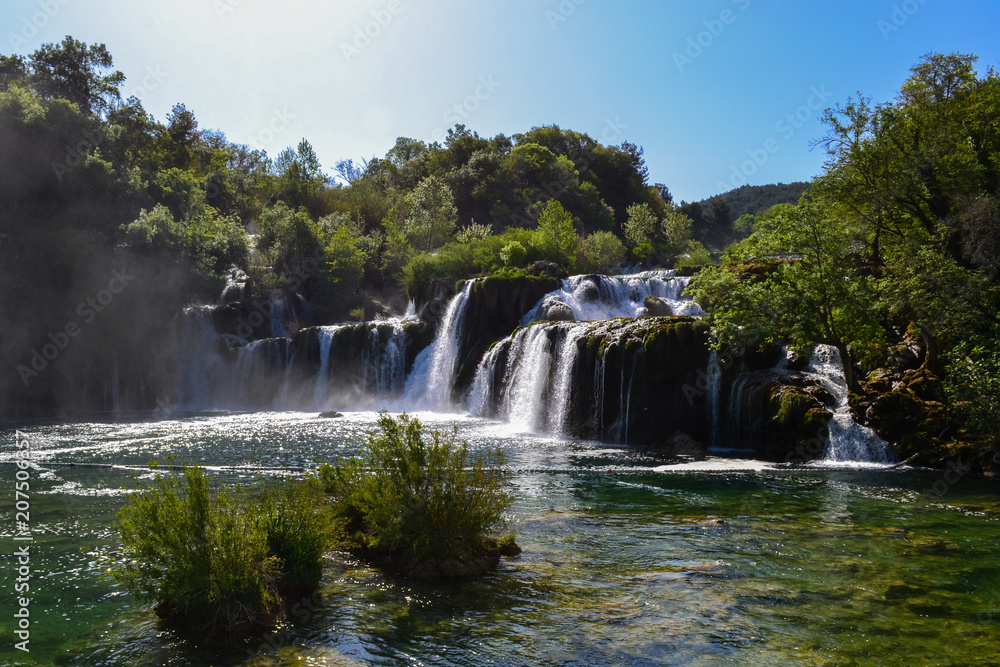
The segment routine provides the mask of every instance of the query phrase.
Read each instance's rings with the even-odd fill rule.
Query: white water
[[[320,349],[320,365],[313,394],[314,405],[318,409],[323,410],[327,408],[327,404],[331,371],[330,362],[330,354],[335,332],[342,328],[342,326],[320,327],[317,331]]]
[[[657,271],[638,274],[614,276],[589,275],[573,276],[562,281],[561,288],[546,295],[523,319],[524,324],[543,319],[546,312],[555,304],[561,304],[571,310],[576,321],[589,321],[622,318],[644,317],[648,314],[643,301],[648,297],[657,297],[669,305],[674,315],[703,316],[703,312],[696,302],[682,296],[691,279],[684,277],[676,277],[672,271]]]
[[[472,287],[474,281],[467,281],[461,293],[450,301],[438,328],[433,344],[418,355],[404,389],[404,401],[413,409],[438,410],[447,412],[453,410],[451,395],[455,376],[463,321]]]
[[[825,461],[833,463],[849,463],[887,464],[892,462],[891,450],[886,442],[882,440],[870,429],[856,423],[851,415],[848,403],[848,389],[838,351],[830,346],[817,346],[807,370],[810,375],[820,381],[824,387],[837,400],[837,407],[829,424],[829,433],[830,439]]]

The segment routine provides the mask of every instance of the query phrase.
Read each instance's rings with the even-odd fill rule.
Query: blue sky
[[[677,199],[698,200],[738,185],[807,180],[820,171],[825,155],[809,143],[822,136],[821,111],[860,92],[889,101],[920,57],[930,51],[979,54],[981,69],[1000,66],[1000,3],[982,0],[927,0],[804,2],[749,0],[673,1],[505,0],[417,2],[413,0],[330,1],[200,0],[8,0],[0,6],[0,53],[26,53],[69,34],[88,43],[105,42],[127,78],[123,94],[136,96],[161,121],[176,102],[184,102],[205,129],[222,129],[230,140],[267,150],[271,156],[307,137],[327,170],[339,159],[382,156],[400,135],[430,141],[458,121],[486,136],[553,124],[584,132],[608,144],[629,141],[644,147],[651,181],[666,183]]]

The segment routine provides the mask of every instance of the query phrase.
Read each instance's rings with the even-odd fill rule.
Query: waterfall
[[[248,278],[247,274],[241,269],[235,265],[231,265],[226,274],[227,278],[227,282],[220,297],[220,303],[224,305],[229,303],[242,301],[245,296],[246,285]]]
[[[367,344],[363,361],[365,385],[364,389],[382,395],[394,393],[400,390],[405,382],[406,349],[402,320],[392,320],[373,323],[369,325]]]
[[[272,338],[286,338],[290,336],[290,332],[286,326],[286,322],[294,318],[294,310],[292,310],[290,319],[287,297],[280,293],[276,292],[271,296],[270,305],[270,334]]]
[[[175,396],[161,399],[165,404],[177,405],[186,410],[197,410],[213,407],[214,390],[220,378],[225,375],[224,359],[220,353],[220,336],[216,333],[212,317],[212,308],[208,306],[193,306],[184,309],[174,320],[174,346],[173,355],[176,371]]]
[[[547,405],[545,399],[552,359],[552,346],[547,328],[535,326],[522,330],[514,346],[521,353],[510,356],[513,372],[507,397],[506,419],[520,431],[533,432],[543,427]]]
[[[838,402],[829,426],[830,439],[825,459],[830,462],[849,462],[887,464],[892,461],[891,451],[887,443],[879,438],[872,430],[856,423],[851,414],[848,403],[848,389],[841,362],[839,352],[831,346],[821,345],[816,348],[807,370],[810,375],[818,380]]]
[[[718,358],[718,352],[714,348],[710,353],[708,366],[706,391],[708,396],[709,430],[709,446],[718,446],[719,422],[719,408],[722,368]]]
[[[414,367],[406,383],[404,394],[407,404],[417,408],[449,411],[452,407],[451,396],[457,364],[464,318],[473,281],[467,281],[461,292],[450,301],[443,317],[439,324],[436,336],[432,345],[421,352],[414,363]]]
[[[313,394],[314,406],[321,410],[326,408],[329,383],[331,373],[330,362],[330,354],[333,344],[335,331],[341,330],[342,326],[332,326],[328,327],[319,327],[317,332],[320,354],[320,365],[317,375]]]
[[[587,321],[641,317],[650,314],[644,302],[649,296],[662,300],[674,315],[704,316],[698,304],[683,295],[690,281],[688,277],[677,277],[673,271],[653,271],[644,273],[618,276],[588,275],[573,276],[562,281],[561,288],[546,295],[524,318],[524,324],[539,320],[569,318],[554,318],[552,313],[558,311],[565,313],[570,310],[575,321]]]

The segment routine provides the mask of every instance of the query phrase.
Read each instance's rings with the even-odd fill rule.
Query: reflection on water
[[[512,434],[504,424],[455,416],[420,415],[430,426],[450,428],[454,422],[474,447],[497,443],[508,452],[519,499],[512,520],[524,553],[481,580],[438,586],[391,579],[341,554],[330,554],[318,600],[305,600],[286,627],[240,652],[218,655],[212,646],[195,646],[157,629],[153,613],[100,575],[117,548],[112,520],[126,493],[149,483],[148,461],[172,455],[211,466],[222,483],[316,466],[316,462],[354,454],[378,415],[360,412],[332,421],[301,413],[197,415],[166,421],[48,425],[30,428],[37,469],[32,472],[33,582],[31,654],[0,646],[0,662],[7,664],[155,665],[562,664],[792,665],[849,664],[995,664],[1000,623],[1000,497],[985,483],[971,482],[941,498],[930,493],[936,473],[907,470],[787,466],[729,459],[679,460],[644,451]],[[13,586],[8,558],[0,603],[0,625],[9,637]],[[13,433],[0,435],[0,474],[12,478]],[[11,545],[12,503],[4,499],[0,536]]]

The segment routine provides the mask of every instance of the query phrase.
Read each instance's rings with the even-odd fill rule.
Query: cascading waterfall
[[[363,364],[365,370],[365,390],[374,390],[379,396],[394,393],[402,389],[405,382],[405,365],[406,355],[404,329],[400,320],[376,322],[370,326]]]
[[[461,292],[450,301],[441,321],[433,344],[421,352],[415,361],[413,369],[406,383],[404,394],[407,404],[417,408],[449,411],[452,407],[451,396],[459,353],[461,329],[473,283],[473,281],[467,281]]]
[[[703,312],[697,303],[682,296],[690,281],[688,277],[677,277],[674,271],[652,271],[643,273],[617,276],[591,275],[573,276],[562,281],[562,287],[544,297],[524,318],[524,323],[553,318],[552,313],[568,309],[576,321],[587,321],[641,317],[649,313],[644,301],[649,297],[654,297],[663,301],[674,315],[703,316]]]
[[[319,409],[327,408],[327,398],[331,371],[330,364],[330,354],[333,344],[335,332],[343,328],[340,326],[319,327],[317,331],[320,353],[320,365],[313,394],[314,405]]]
[[[509,364],[513,372],[506,398],[506,417],[512,426],[524,432],[534,432],[545,427],[546,397],[552,361],[552,344],[549,338],[549,331],[543,327],[531,327],[518,333],[524,333],[513,347],[520,353],[511,357]]]
[[[161,402],[176,405],[185,410],[196,410],[214,406],[214,392],[219,379],[225,375],[225,364],[220,349],[220,337],[215,331],[212,316],[212,308],[208,306],[193,306],[184,309],[174,320],[174,348],[173,355],[176,367],[175,397],[167,397]]]
[[[289,308],[288,300],[286,296],[277,292],[272,295],[270,302],[270,334],[272,338],[286,338],[291,335],[285,323],[295,319],[294,309]]]
[[[714,348],[710,353],[708,366],[706,391],[708,396],[709,430],[709,446],[718,446],[720,397],[722,373],[722,367],[719,361],[717,352]]]
[[[872,430],[856,423],[851,414],[848,404],[848,389],[839,353],[835,347],[821,345],[816,348],[808,368],[808,373],[823,384],[824,388],[837,400],[837,406],[829,425],[830,440],[825,459],[830,462],[851,462],[885,464],[892,462],[891,450],[885,441],[881,440]]]

